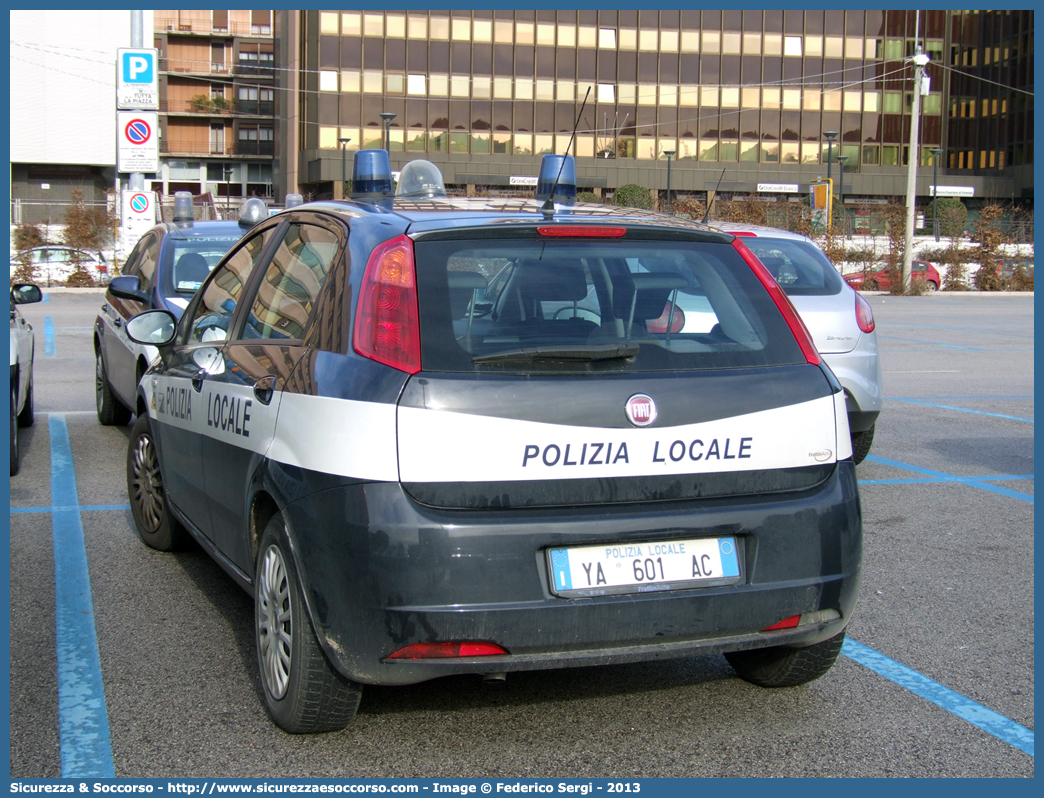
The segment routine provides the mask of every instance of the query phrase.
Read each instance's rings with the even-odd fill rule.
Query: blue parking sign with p
[[[123,52],[122,56],[123,60],[122,66],[123,78],[126,83],[133,83],[152,84],[155,79],[155,60],[152,53],[144,52]]]

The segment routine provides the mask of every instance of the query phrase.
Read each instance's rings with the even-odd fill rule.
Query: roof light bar
[[[575,161],[572,156],[548,154],[542,158],[535,196],[536,200],[547,200],[554,190],[555,200],[560,204],[574,204],[576,197],[576,180]]]
[[[190,224],[194,221],[193,204],[193,198],[191,192],[187,191],[176,191],[174,199],[174,206],[173,221],[176,223],[186,223]]]
[[[388,150],[361,150],[356,152],[353,159],[352,188],[352,199],[383,199],[392,196],[393,182]]]

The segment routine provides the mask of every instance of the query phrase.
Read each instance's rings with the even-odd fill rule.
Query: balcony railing
[[[245,141],[217,143],[213,142],[202,142],[196,139],[165,138],[160,142],[160,153],[164,155],[191,156],[259,156],[266,157],[274,155],[274,141]]]
[[[192,33],[210,35],[224,35],[272,37],[272,30],[270,25],[257,25],[245,23],[231,22],[225,26],[214,26],[211,21],[201,20],[180,20],[176,18],[162,17],[154,17],[154,31],[161,32]]]
[[[230,100],[205,102],[190,100],[176,100],[162,99],[160,103],[160,111],[165,113],[188,114],[203,116],[216,116],[239,115],[271,117],[274,113],[274,101],[241,100],[231,101]]]
[[[223,63],[215,63],[208,60],[195,60],[180,58],[160,58],[160,71],[172,73],[184,73],[201,74],[232,75],[232,65]]]

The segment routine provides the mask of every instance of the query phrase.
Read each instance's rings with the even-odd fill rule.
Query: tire
[[[11,408],[10,441],[10,475],[13,476],[17,474],[20,466],[19,459],[19,452],[18,429],[16,406],[17,404],[17,389],[12,385],[10,398]]]
[[[269,521],[262,537],[256,564],[255,585],[255,637],[262,685],[268,710],[275,723],[286,732],[297,734],[337,731],[348,725],[356,715],[363,687],[346,679],[334,670],[321,650],[305,607],[299,582],[289,552],[283,518],[278,514]]]
[[[128,496],[137,532],[147,546],[162,551],[174,551],[184,546],[188,538],[188,533],[172,515],[164,488],[158,455],[147,415],[143,414],[137,420],[132,430],[127,457],[127,482]]]
[[[22,409],[17,416],[17,424],[19,427],[26,428],[33,426],[35,420],[34,409],[33,378],[30,370],[28,388],[25,402]]]
[[[933,293],[937,291],[939,287],[937,283],[933,281],[925,281],[925,289],[927,293]]]
[[[852,446],[853,450],[853,462],[857,465],[861,463],[869,453],[874,437],[875,429],[876,424],[867,430],[860,432],[855,432],[851,433]]]
[[[107,375],[102,355],[100,351],[96,353],[96,377],[95,381],[96,397],[96,409],[99,421],[102,425],[111,426],[124,426],[129,422],[132,412],[118,400],[112,391]]]
[[[838,635],[816,644],[799,648],[783,646],[748,651],[730,652],[724,655],[742,679],[759,686],[769,688],[791,687],[808,683],[826,674],[835,662],[846,636],[843,630]]]

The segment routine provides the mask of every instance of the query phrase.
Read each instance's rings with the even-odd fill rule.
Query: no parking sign
[[[118,171],[125,173],[153,173],[159,170],[158,117],[157,112],[139,111],[117,111],[118,143]]]
[[[129,250],[140,237],[156,224],[156,204],[155,193],[151,191],[126,190],[121,193],[123,198],[122,231],[124,249]]]

